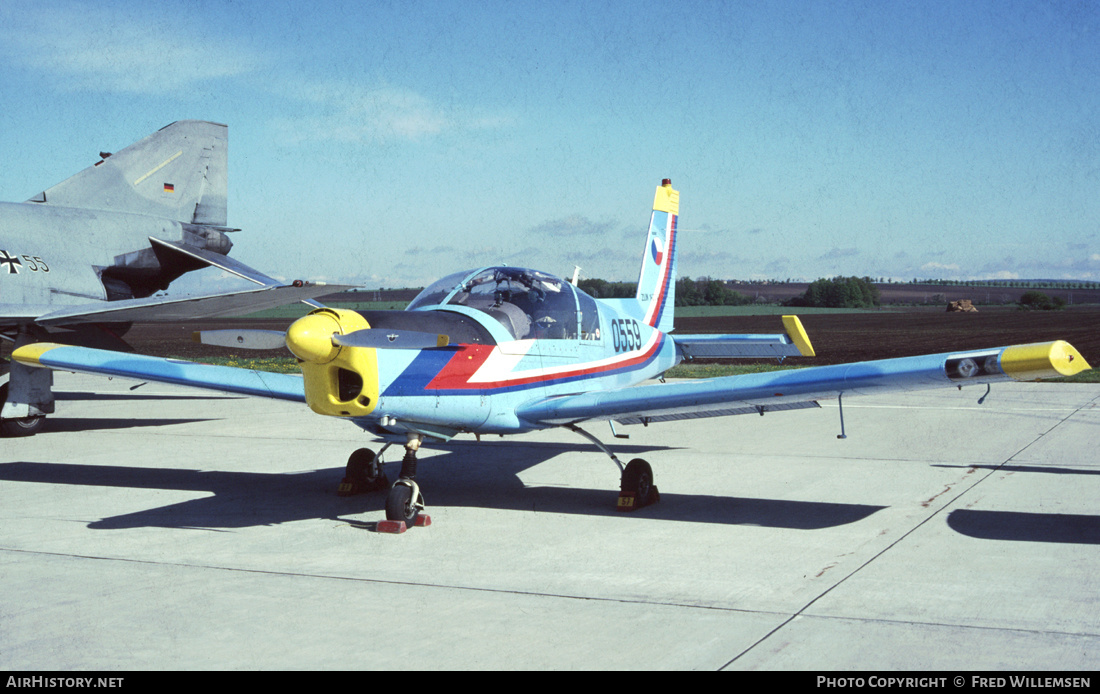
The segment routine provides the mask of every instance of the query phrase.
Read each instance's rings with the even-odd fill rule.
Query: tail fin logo
[[[663,263],[665,252],[664,244],[661,238],[654,236],[651,248],[652,259],[660,267]]]

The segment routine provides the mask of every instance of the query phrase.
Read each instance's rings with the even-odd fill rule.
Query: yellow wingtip
[[[815,352],[807,334],[797,315],[785,315],[781,317],[788,336],[799,350],[802,356],[811,357],[816,356]]]
[[[54,343],[45,342],[43,343],[35,343],[23,346],[16,349],[12,352],[12,358],[20,363],[32,366],[41,366],[41,356],[46,352],[58,347],[64,346]]]
[[[1073,375],[1092,368],[1081,354],[1067,342],[1058,340],[1050,342],[1013,346],[1005,349],[1001,357],[1001,369],[1014,379],[1022,381]]]

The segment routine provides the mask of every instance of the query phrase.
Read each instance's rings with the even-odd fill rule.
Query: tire
[[[419,514],[419,508],[413,501],[413,489],[406,484],[398,483],[391,488],[386,500],[386,519],[393,521],[404,521],[407,528],[413,527]]]
[[[624,470],[621,480],[621,491],[635,494],[636,507],[646,506],[658,500],[657,490],[654,484],[653,472],[649,464],[644,459],[634,459],[629,462]]]
[[[376,463],[376,454],[371,450],[364,447],[353,452],[347,461],[345,475],[357,484],[362,486],[365,491],[371,491],[385,488],[389,486],[388,480],[381,466]]]
[[[0,437],[23,437],[32,436],[42,431],[45,424],[45,416],[35,416],[31,417],[0,420]],[[9,384],[5,384],[0,387],[0,407],[6,402]]]

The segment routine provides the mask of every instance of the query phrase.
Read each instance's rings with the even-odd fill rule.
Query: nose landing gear
[[[431,525],[430,516],[423,513],[425,506],[422,494],[416,481],[417,452],[423,439],[420,435],[409,433],[399,479],[391,486],[382,466],[382,454],[392,444],[388,443],[376,454],[368,448],[357,449],[348,459],[344,477],[337,492],[338,496],[345,497],[382,490],[389,487],[386,502],[386,520],[379,523],[377,528],[379,532],[400,533],[411,527]]]
[[[424,525],[420,520],[420,513],[425,508],[423,498],[415,481],[417,466],[417,459],[416,455],[422,441],[422,435],[409,433],[407,438],[400,476],[388,493],[386,504],[387,521],[403,522],[406,528],[419,524]]]

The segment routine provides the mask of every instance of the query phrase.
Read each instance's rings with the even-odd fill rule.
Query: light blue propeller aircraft
[[[626,425],[816,407],[820,399],[867,393],[1033,379],[1075,373],[1090,367],[1073,347],[1061,341],[681,382],[663,382],[662,374],[680,361],[696,357],[762,357],[813,356],[812,345],[796,316],[784,316],[785,334],[721,335],[679,335],[673,332],[679,195],[667,179],[657,189],[644,248],[636,298],[598,301],[564,280],[535,270],[504,266],[486,267],[454,273],[425,288],[404,311],[355,311],[323,307],[294,322],[285,334],[260,331],[217,331],[199,334],[205,343],[264,348],[285,344],[300,361],[302,375],[275,374],[51,344],[33,344],[16,349],[13,358],[27,365],[159,381],[307,403],[316,413],[348,419],[385,443],[405,446],[399,479],[390,487],[379,455],[365,448],[350,455],[341,492],[351,494],[389,487],[385,522],[413,526],[426,508],[416,479],[418,450],[422,443],[447,441],[461,434],[514,434],[553,427],[569,428],[607,453],[622,469],[618,509],[631,511],[659,500],[651,465],[639,458],[622,465],[612,451],[580,425],[603,419]]]

